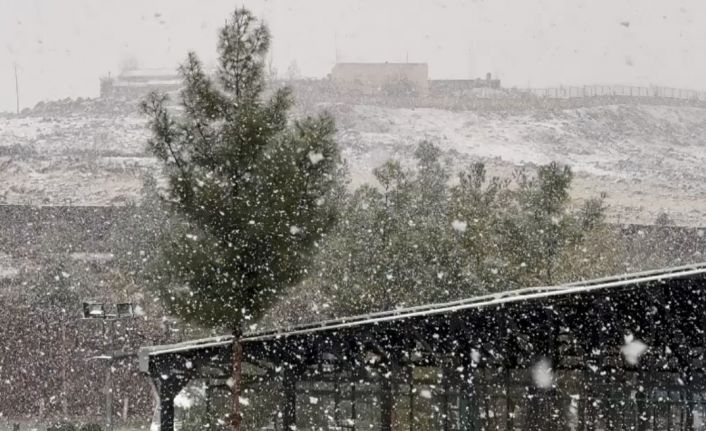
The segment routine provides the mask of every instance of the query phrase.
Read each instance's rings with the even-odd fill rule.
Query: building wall
[[[171,93],[180,90],[183,86],[180,81],[167,82],[169,81],[157,82],[134,83],[128,82],[114,81],[101,85],[101,98],[126,99],[139,99],[143,98],[150,93],[154,91],[162,93]]]
[[[429,83],[429,90],[432,95],[449,96],[459,96],[472,94],[474,90],[481,89],[500,89],[500,79],[493,79],[489,77],[485,79],[462,79],[440,80],[431,80]]]
[[[175,70],[165,69],[146,69],[127,71],[122,73],[116,77],[108,77],[100,79],[100,94],[102,98],[141,98],[153,91],[165,93],[176,91],[182,87],[182,79]]]
[[[429,90],[428,67],[427,63],[337,63],[331,73],[331,80],[337,91],[346,94],[353,94],[374,95],[378,94],[397,95],[426,96]]]

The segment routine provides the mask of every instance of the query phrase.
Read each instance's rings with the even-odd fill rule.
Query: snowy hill
[[[569,164],[577,172],[573,195],[580,199],[606,192],[612,221],[635,223],[651,223],[660,212],[666,212],[679,224],[705,226],[706,220],[706,109],[685,107],[641,106],[611,106],[527,113],[498,113],[458,112],[430,109],[396,109],[367,106],[336,106],[329,107],[338,117],[341,136],[356,179],[369,179],[369,167],[380,163],[390,156],[409,158],[416,142],[425,139],[435,142],[448,152],[460,167],[481,159],[487,163],[492,175],[509,176],[516,167],[547,163],[553,161]]]
[[[409,159],[416,143],[425,138],[441,146],[460,168],[476,159],[485,161],[494,175],[510,175],[515,167],[556,161],[571,164],[577,175],[573,194],[579,199],[607,192],[613,221],[650,223],[664,210],[679,224],[706,226],[706,109],[692,107],[623,105],[522,113],[451,111],[432,109],[406,109],[340,104],[318,106],[332,112],[338,119],[339,137],[356,183],[369,180],[371,170],[390,157]],[[88,205],[120,205],[139,196],[143,171],[157,172],[158,166],[144,151],[147,134],[144,118],[127,109],[113,113],[75,110],[70,115],[47,112],[27,116],[0,118],[0,201],[13,204]]]
[[[111,205],[122,204],[138,195],[142,186],[141,173],[146,169],[154,169],[156,164],[144,151],[147,135],[144,119],[134,114],[105,115],[87,114],[76,114],[65,116],[33,116],[0,118],[0,202],[11,204],[60,205]]]

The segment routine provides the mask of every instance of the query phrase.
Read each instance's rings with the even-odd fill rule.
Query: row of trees
[[[550,285],[616,271],[622,259],[617,237],[605,224],[605,207],[601,198],[588,200],[579,209],[572,209],[570,194],[572,175],[570,169],[554,163],[539,167],[536,172],[518,171],[513,179],[489,178],[482,162],[472,165],[458,173],[454,182],[451,169],[439,148],[427,141],[417,146],[415,168],[405,169],[400,161],[389,161],[374,171],[378,184],[364,185],[341,199],[339,223],[323,244],[311,283],[331,305],[330,310],[339,314],[394,308],[447,300],[527,286]]]

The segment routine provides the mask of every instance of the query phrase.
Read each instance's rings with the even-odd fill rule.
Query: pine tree
[[[154,283],[168,310],[185,320],[213,328],[228,328],[234,335],[233,361],[234,399],[233,429],[240,429],[239,392],[241,347],[239,341],[244,325],[253,324],[284,290],[302,280],[317,243],[334,224],[336,208],[329,197],[338,182],[339,152],[334,140],[334,121],[326,115],[291,122],[288,114],[293,102],[290,89],[277,89],[269,98],[265,97],[264,69],[270,37],[267,27],[245,9],[237,9],[220,32],[218,47],[218,68],[214,76],[207,75],[195,53],[190,53],[180,70],[184,83],[179,102],[181,110],[171,110],[166,96],[152,93],[140,106],[149,117],[152,135],[148,146],[162,163],[168,181],[171,212],[180,222],[161,242],[161,270]]]
[[[501,271],[505,263],[498,236],[499,229],[506,215],[505,211],[512,199],[512,192],[508,189],[510,181],[494,177],[488,179],[484,163],[477,162],[458,173],[458,184],[451,188],[450,219],[456,231],[458,254],[466,261],[465,270],[471,280],[469,284],[474,286],[474,294],[484,293],[499,290],[505,281]]]
[[[505,276],[512,285],[518,287],[554,284],[603,275],[615,269],[621,253],[615,245],[616,235],[605,224],[605,209],[602,197],[587,200],[579,210],[572,210],[570,195],[573,174],[570,168],[553,162],[537,168],[536,174],[532,177],[523,171],[518,172],[517,187],[513,192],[512,202],[502,222],[498,236],[502,255],[506,256]],[[575,265],[578,260],[582,265]]]
[[[399,161],[390,160],[373,171],[378,187],[368,185],[360,186],[343,204],[341,220],[333,235],[329,235],[319,259],[319,270],[317,276],[326,300],[333,306],[331,311],[340,315],[389,309],[457,298],[467,287],[462,275],[461,260],[455,250],[452,225],[448,219],[448,194],[449,166],[441,159],[441,151],[431,143],[422,142],[415,151],[416,169],[404,169]]]

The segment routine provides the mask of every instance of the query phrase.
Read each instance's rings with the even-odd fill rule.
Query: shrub
[[[102,427],[98,424],[94,423],[88,423],[81,426],[80,431],[102,431]]]
[[[48,426],[47,431],[78,431],[78,429],[74,424],[67,422],[58,422]]]

